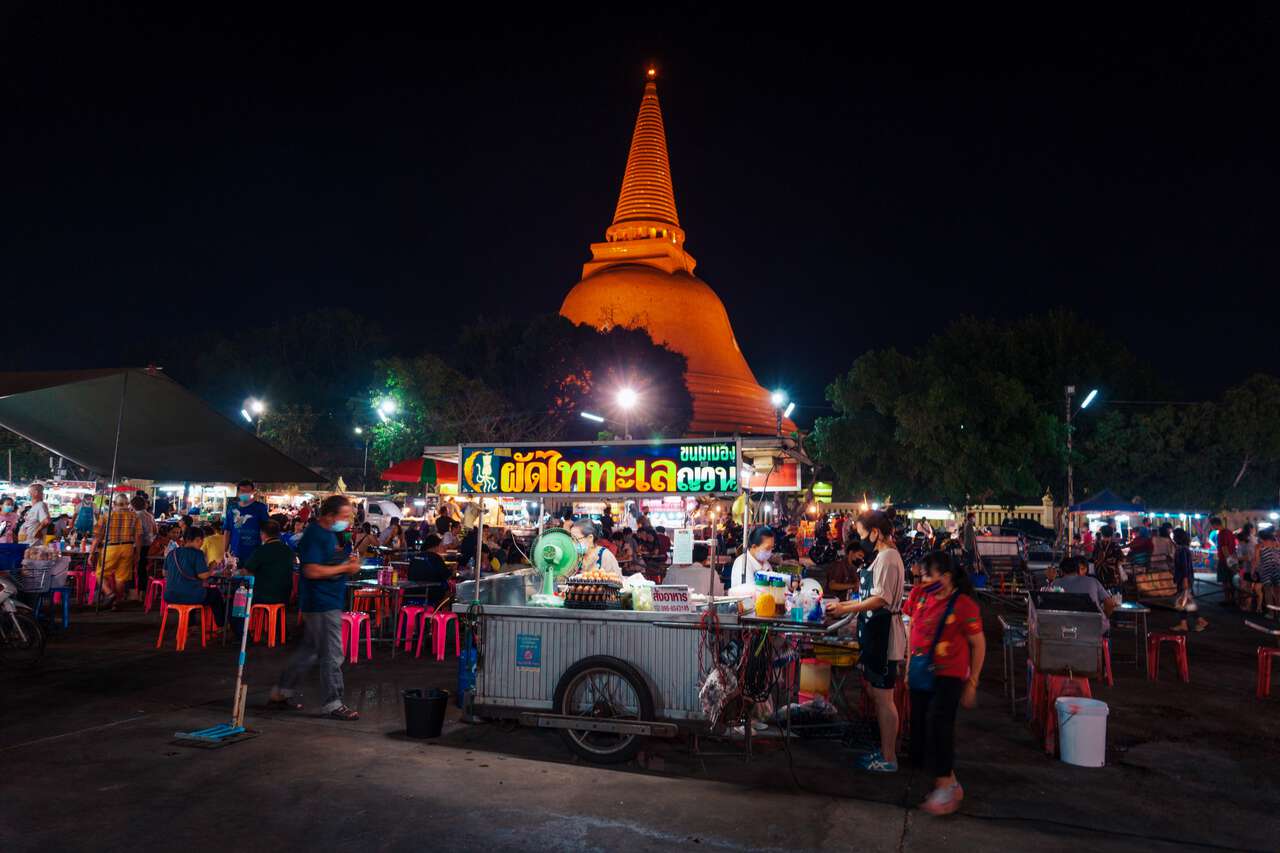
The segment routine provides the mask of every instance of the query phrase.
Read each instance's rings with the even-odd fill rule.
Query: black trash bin
[[[449,692],[433,688],[426,691],[419,689],[411,689],[403,691],[406,735],[415,738],[430,738],[439,737],[441,733],[448,701],[450,696]]]

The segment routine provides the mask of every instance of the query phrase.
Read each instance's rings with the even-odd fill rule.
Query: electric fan
[[[556,579],[572,572],[577,566],[579,558],[573,536],[564,529],[556,528],[545,532],[534,542],[530,552],[533,565],[542,576],[541,592],[532,596],[530,603],[537,606],[559,607],[564,605],[564,599],[556,595]]]

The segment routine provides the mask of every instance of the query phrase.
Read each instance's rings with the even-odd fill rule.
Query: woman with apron
[[[873,772],[892,773],[897,771],[896,750],[899,719],[894,700],[894,690],[899,665],[906,655],[906,630],[901,618],[905,570],[902,560],[895,547],[892,522],[883,512],[868,512],[859,518],[858,523],[875,549],[875,557],[870,566],[863,570],[860,588],[865,592],[862,600],[838,603],[828,608],[828,613],[838,616],[854,613],[859,614],[858,635],[860,647],[860,664],[876,710],[881,742],[880,749],[859,757],[857,764],[863,769]]]

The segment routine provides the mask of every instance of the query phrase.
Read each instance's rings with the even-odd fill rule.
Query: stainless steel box
[[[1032,663],[1040,672],[1056,675],[1070,675],[1080,677],[1095,677],[1102,674],[1101,651],[1105,618],[1088,595],[1064,593],[1037,592],[1030,594],[1028,602],[1028,649]]]

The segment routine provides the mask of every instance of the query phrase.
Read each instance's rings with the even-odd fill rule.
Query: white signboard
[[[692,553],[693,549],[693,530],[688,527],[674,530],[672,565],[688,565],[693,563]]]
[[[654,589],[653,600],[655,612],[682,613],[694,612],[690,599],[690,591],[688,586],[658,585]]]

